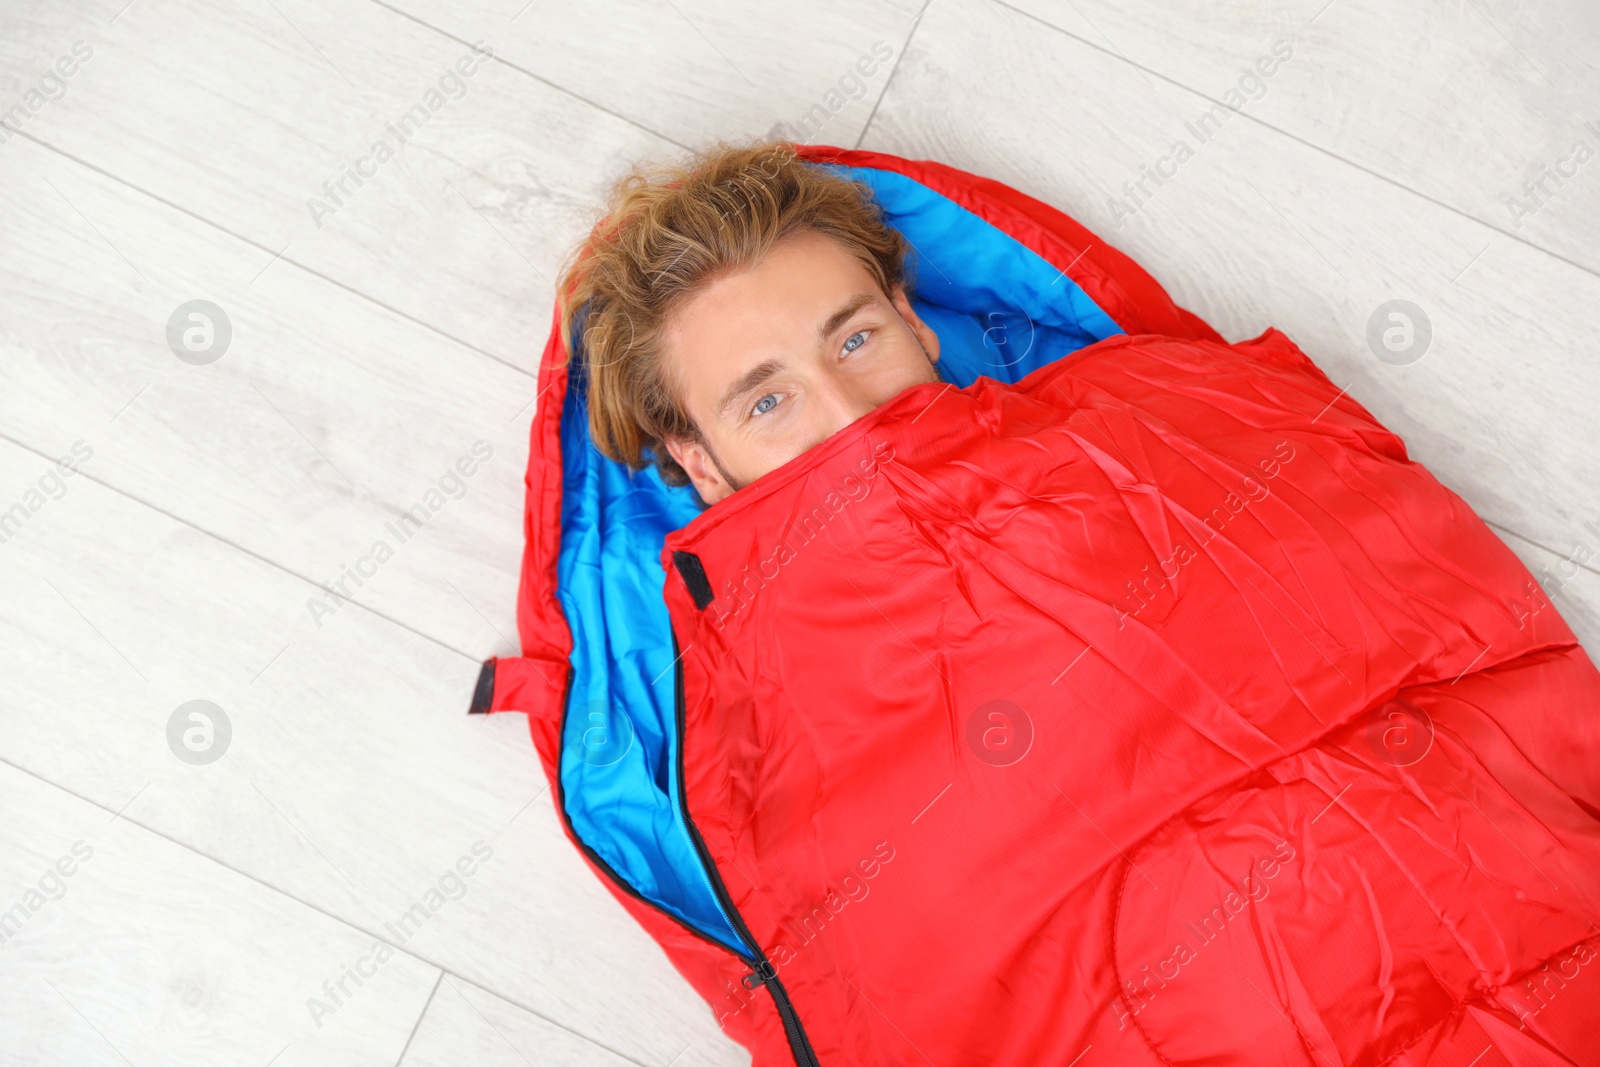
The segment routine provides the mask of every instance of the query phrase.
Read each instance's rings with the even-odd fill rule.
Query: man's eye
[[[865,339],[870,331],[866,330],[861,330],[847,337],[843,347],[846,352],[850,352],[855,350],[865,343]],[[852,344],[852,342],[856,342],[859,337],[859,343]]]
[[[764,395],[757,401],[752,410],[752,414],[764,414],[768,413],[776,406],[778,394],[772,393]],[[769,400],[773,401],[771,405],[766,405]]]

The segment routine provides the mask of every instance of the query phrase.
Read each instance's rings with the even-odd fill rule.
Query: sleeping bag
[[[564,826],[597,872],[758,1064],[1244,1065],[1448,1067],[1600,1065],[1600,675],[1525,567],[1461,499],[1408,457],[1404,446],[1277,329],[1232,345],[1170,299],[1141,268],[1060,213],[1007,187],[935,163],[811,146],[802,158],[864,182],[913,247],[914,308],[941,337],[940,382],[920,383],[716,505],[601,457],[588,438],[583,369],[553,334],[544,354],[530,450],[519,624],[524,655],[485,661],[472,710],[526,712]]]

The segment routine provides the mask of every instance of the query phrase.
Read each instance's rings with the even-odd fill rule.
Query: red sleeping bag
[[[755,965],[612,885],[761,1067],[780,1064],[1243,1065],[1489,1067],[1600,1063],[1600,676],[1528,571],[1481,520],[1276,329],[1232,346],[1175,317],[1172,331],[1112,335],[1009,383],[921,383],[667,535],[661,557],[673,641],[682,803],[732,921],[761,951]],[[558,799],[565,655],[554,591],[552,423],[536,418],[522,612],[525,658],[500,659],[486,703],[527,712]],[[1073,223],[1009,191],[1016,211],[1062,235]],[[1105,258],[1085,271],[1138,271]]]

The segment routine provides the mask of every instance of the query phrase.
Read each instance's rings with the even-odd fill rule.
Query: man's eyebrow
[[[724,390],[715,410],[717,419],[725,418],[730,407],[741,397],[784,369],[784,363],[775,357],[765,360],[739,377]],[[862,309],[877,299],[876,293],[861,292],[854,295],[824,321],[818,328],[817,337],[819,345]]]
[[[817,331],[817,338],[819,345],[826,342],[827,338],[864,307],[876,301],[876,293],[861,292],[854,295],[822,324]]]
[[[720,419],[725,418],[729,409],[740,397],[782,371],[785,365],[783,361],[775,357],[765,360],[739,377],[725,389],[716,407],[716,417]]]

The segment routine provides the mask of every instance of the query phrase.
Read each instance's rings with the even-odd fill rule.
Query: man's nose
[[[820,401],[818,408],[823,412],[826,421],[825,436],[830,436],[878,407],[878,402],[870,393],[866,383],[848,376],[835,374],[825,374],[815,387]]]

